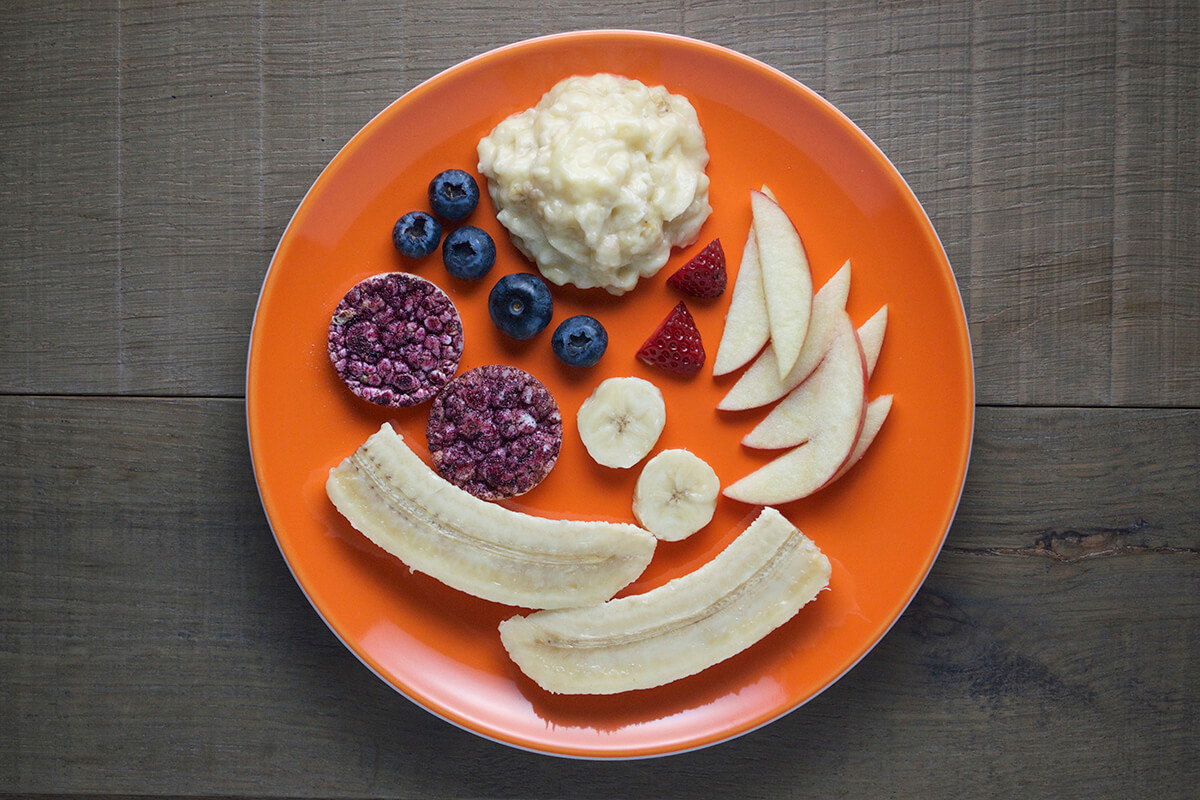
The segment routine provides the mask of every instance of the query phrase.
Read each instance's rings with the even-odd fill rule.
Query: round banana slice
[[[658,454],[645,465],[635,487],[633,502],[633,511],[640,524],[660,539],[668,541],[679,541],[698,531],[710,522],[713,517],[720,489],[719,479],[710,465],[686,449],[668,449]]]
[[[634,377],[620,377],[603,380],[582,404],[577,414],[577,425],[580,436],[590,456],[600,465],[616,468],[629,468],[649,454],[664,429],[666,418],[665,403],[661,391],[649,381]]]

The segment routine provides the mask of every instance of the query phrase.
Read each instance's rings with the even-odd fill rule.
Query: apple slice
[[[858,328],[858,336],[863,349],[866,361],[868,380],[872,376],[880,354],[888,321],[888,308],[885,304],[873,315]]]
[[[862,430],[850,456],[835,475],[830,479],[829,483],[836,481],[858,462],[874,440],[891,410],[893,399],[891,394],[881,396],[869,402],[866,409]],[[870,318],[859,327],[857,332],[864,352],[868,381],[872,376],[881,350],[888,317],[887,308],[885,304]]]
[[[836,335],[825,357],[811,377],[793,390],[753,429],[742,439],[745,446],[761,449],[775,449],[794,446],[824,435],[826,431],[837,427],[843,419],[861,415],[866,403],[867,383],[866,361],[854,327],[846,312],[842,311],[836,327]],[[861,419],[854,419],[855,437]],[[845,457],[853,445],[852,439],[846,446]]]
[[[861,459],[874,440],[891,410],[893,399],[893,395],[882,395],[868,403],[861,431],[850,456],[828,483],[832,483],[840,478]],[[880,353],[887,324],[887,308],[885,304],[870,318],[859,327],[857,332],[864,352],[868,381],[872,375]]]
[[[719,402],[716,408],[724,410],[741,410],[759,407],[779,399],[805,380],[816,369],[832,342],[839,314],[844,313],[850,285],[850,263],[848,259],[814,296],[809,328],[802,350],[790,372],[783,379],[779,376],[773,343],[768,343],[766,348]]]
[[[892,407],[893,395],[883,395],[868,403],[863,423],[862,430],[850,456],[827,483],[832,483],[840,478],[861,459],[863,455],[870,446],[879,432]]]
[[[751,439],[770,446],[786,446],[777,443],[789,441],[798,445],[725,489],[722,493],[732,499],[753,504],[772,505],[806,497],[827,484],[850,458],[863,426],[866,407],[866,364],[856,333],[847,315],[826,359],[810,379],[799,386],[743,442],[752,447]],[[772,418],[786,404],[787,410]]]
[[[751,200],[753,226],[756,236],[771,340],[776,357],[778,373],[781,378],[788,374],[798,358],[808,332],[813,296],[811,270],[801,238],[790,218],[777,203],[761,191],[751,191]]]
[[[756,235],[751,226],[744,248],[740,264],[738,268],[722,335],[713,364],[713,375],[717,376],[729,373],[741,367],[754,358],[768,341],[769,328]]]

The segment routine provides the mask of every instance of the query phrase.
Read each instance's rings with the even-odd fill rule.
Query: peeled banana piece
[[[610,601],[594,607],[541,611],[504,620],[499,627],[502,643],[518,667],[546,691],[564,694],[608,694],[654,687],[697,673],[750,647],[792,617],[828,585],[832,567],[827,557],[777,510],[768,506],[725,550],[699,569],[647,592]]]
[[[416,571],[423,572],[454,588],[491,601],[528,608],[557,608],[600,604],[642,574],[654,554],[656,538],[636,525],[545,518],[522,513],[476,498],[437,475],[386,422],[383,427],[331,472],[326,485],[327,494],[340,512],[369,539]]]
[[[635,519],[658,538],[667,541],[679,541],[697,532],[712,521],[721,487],[718,476],[710,465],[686,449],[668,449],[659,453],[645,465],[635,486],[633,508]]]
[[[603,380],[583,403],[577,413],[577,429],[588,453],[600,465],[615,468],[629,468],[649,454],[660,437],[666,423],[666,408],[662,393],[653,383],[637,377],[616,377]]]

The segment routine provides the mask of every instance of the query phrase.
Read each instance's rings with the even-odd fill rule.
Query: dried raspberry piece
[[[434,467],[446,479],[481,499],[494,500],[517,496],[531,490],[545,478],[556,462],[562,444],[562,417],[554,397],[538,379],[521,369],[505,365],[486,365],[467,371],[452,381],[433,401],[427,426],[427,437]]]
[[[446,293],[426,279],[406,273],[385,273],[368,278],[351,288],[338,305],[331,320],[328,338],[328,352],[337,374],[355,394],[375,404],[391,407],[406,407],[429,400],[451,380],[457,370],[463,347],[463,329],[457,309]]]

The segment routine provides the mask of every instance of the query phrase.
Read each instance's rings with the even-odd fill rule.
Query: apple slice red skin
[[[872,377],[880,355],[888,322],[888,306],[885,304],[858,328],[859,337],[866,357],[868,380]]]
[[[854,465],[858,463],[874,441],[890,413],[893,403],[893,395],[883,395],[868,403],[861,431],[849,458],[829,480],[821,488],[825,488],[845,475]]]
[[[863,397],[856,410],[857,419],[847,443],[840,443],[834,457],[814,465],[806,463],[809,459],[827,456],[826,451],[812,446],[815,439],[809,438],[723,490],[724,495],[738,501],[759,505],[775,505],[795,501],[811,495],[829,483],[850,459],[862,431],[866,415],[866,361],[855,330],[851,326],[849,334],[853,336],[863,371]],[[850,412],[845,418],[850,420]]]
[[[844,312],[850,286],[850,263],[848,259],[814,296],[808,333],[800,354],[790,372],[783,379],[779,377],[774,346],[769,342],[758,357],[730,388],[717,405],[717,409],[730,411],[743,410],[764,406],[783,397],[815,372],[833,340],[835,315]]]
[[[876,398],[868,402],[858,440],[855,445],[848,460],[825,485],[822,489],[840,479],[864,456],[878,434],[890,413],[894,398],[890,393]],[[868,382],[872,376],[878,360],[886,330],[888,315],[887,305],[884,305],[870,318],[858,328],[860,344],[862,344],[866,360]]]
[[[761,269],[753,226],[751,226],[735,278],[721,339],[713,363],[713,376],[719,376],[733,372],[751,361],[769,341],[769,325],[766,315],[766,302],[762,287]]]
[[[777,359],[777,368],[781,378],[788,374],[800,353],[808,329],[814,292],[810,265],[802,240],[794,224],[779,204],[761,191],[751,191],[753,225],[757,241],[771,339]]]
[[[820,362],[808,379],[790,391],[741,442],[747,446],[762,449],[778,449],[795,446],[831,430],[838,431],[834,424],[849,419],[852,398],[857,399],[865,407],[868,381],[866,357],[849,316],[842,310],[836,323],[833,341]]]

